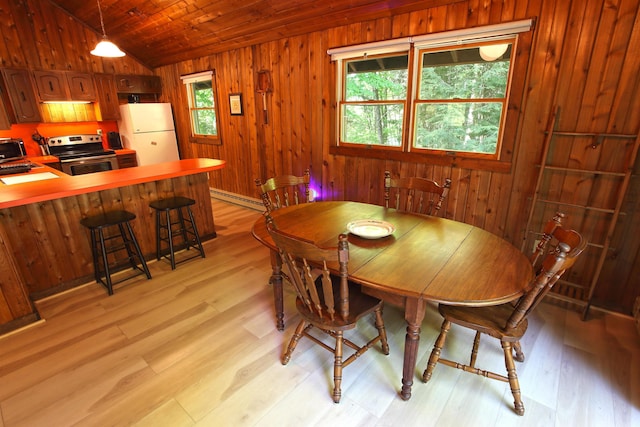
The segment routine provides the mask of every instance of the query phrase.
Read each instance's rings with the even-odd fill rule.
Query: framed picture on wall
[[[242,102],[242,94],[240,93],[231,93],[233,94],[229,94],[230,114],[233,115],[243,115]]]

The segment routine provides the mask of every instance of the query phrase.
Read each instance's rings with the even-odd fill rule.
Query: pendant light
[[[103,57],[108,57],[112,58],[117,57],[122,57],[126,54],[120,50],[116,45],[108,40],[105,30],[104,26],[103,17],[99,0],[97,0],[101,26],[103,35],[102,39],[90,53],[93,55]]]

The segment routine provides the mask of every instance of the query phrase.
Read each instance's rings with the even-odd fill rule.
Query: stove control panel
[[[59,136],[51,137],[47,139],[47,145],[52,146],[75,145],[87,144],[98,143],[102,144],[102,135],[94,134],[81,134],[79,135],[75,135]]]

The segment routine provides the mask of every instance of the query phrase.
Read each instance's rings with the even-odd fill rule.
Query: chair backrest
[[[385,207],[392,207],[400,210],[423,214],[436,215],[438,214],[451,186],[451,179],[447,178],[444,184],[440,186],[437,182],[424,178],[417,177],[399,178],[392,178],[389,171],[385,171],[384,184],[384,191]],[[390,206],[390,200],[393,200]]]
[[[307,168],[302,176],[288,175],[277,176],[268,179],[263,183],[259,178],[254,180],[257,186],[262,200],[268,213],[277,209],[294,204],[304,203],[310,201],[310,174]]]
[[[536,264],[533,265],[537,273],[529,287],[529,289],[520,299],[516,304],[513,312],[507,322],[506,328],[516,328],[535,308],[563,274],[568,269],[574,264],[577,258],[584,250],[587,244],[580,234],[573,230],[566,230],[556,223],[550,233],[551,237],[557,240],[554,250],[548,253],[543,257],[538,269]],[[534,257],[539,260],[540,255]],[[550,222],[554,222],[553,218]],[[547,224],[551,227],[551,223]]]
[[[345,321],[349,316],[349,299],[348,276],[349,247],[346,235],[341,234],[338,239],[338,246],[331,248],[320,248],[312,242],[293,236],[278,230],[271,216],[267,214],[266,218],[268,230],[279,252],[283,266],[288,269],[289,280],[293,285],[299,298],[305,305],[310,312],[314,312],[320,317],[334,322],[337,310],[340,317]],[[334,288],[329,269],[328,264],[338,265],[339,277],[338,294],[334,298]]]

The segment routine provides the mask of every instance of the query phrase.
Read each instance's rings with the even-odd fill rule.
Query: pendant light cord
[[[100,2],[101,1],[97,0],[97,2],[99,13],[100,20],[103,37],[107,38],[103,20],[103,15],[101,9]]]

